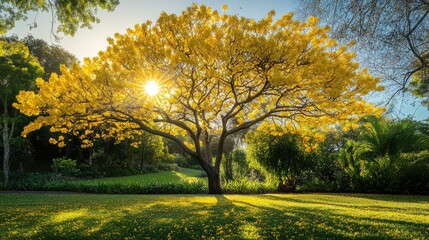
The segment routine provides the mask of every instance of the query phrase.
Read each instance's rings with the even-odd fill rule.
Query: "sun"
[[[147,82],[144,88],[145,88],[145,92],[150,96],[155,96],[159,91],[159,85],[153,80],[151,80]]]

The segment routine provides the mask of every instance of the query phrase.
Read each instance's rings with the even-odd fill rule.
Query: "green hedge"
[[[10,182],[10,183],[6,188],[2,186],[0,188],[3,190],[34,191],[68,191],[84,193],[124,194],[180,194],[178,193],[188,194],[207,193],[207,186],[201,182],[194,182],[190,183],[186,182],[170,182],[161,184],[154,182],[148,184],[130,183],[116,183],[94,182],[88,182],[59,178],[52,174],[46,174],[35,173],[31,174],[27,174],[13,177]]]
[[[232,194],[255,194],[272,193],[277,192],[277,188],[276,186],[265,183],[258,182],[254,181],[250,181],[246,179],[241,179],[243,180],[239,180],[231,181],[227,183],[223,184],[222,189],[223,193]]]
[[[57,176],[53,174],[32,173],[26,174],[16,175],[12,177],[9,186],[6,188],[0,185],[0,189],[6,190],[29,191],[67,191],[85,193],[120,194],[203,194],[208,193],[207,187],[207,183],[203,181],[187,182],[175,182],[161,183],[152,182],[148,184],[130,183],[102,182],[89,182],[63,178]],[[249,194],[272,193],[277,191],[276,187],[263,183],[256,182],[243,179],[223,184],[222,189],[223,193],[232,194]]]

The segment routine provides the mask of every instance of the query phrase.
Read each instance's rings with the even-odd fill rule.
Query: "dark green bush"
[[[398,176],[398,181],[401,187],[401,191],[405,193],[422,193],[429,194],[429,150],[425,150],[415,153],[400,154],[401,167]]]
[[[61,158],[55,158],[53,159],[52,168],[57,175],[68,176],[73,176],[79,172],[79,171],[77,168],[77,162],[76,160]]]
[[[314,164],[313,161],[315,157],[313,152],[307,152],[302,143],[304,139],[298,134],[287,133],[283,135],[273,135],[262,132],[255,131],[247,133],[246,137],[248,154],[249,165],[262,171],[265,175],[278,183],[278,190],[282,192],[291,192],[296,191],[297,181],[301,174],[305,171],[312,168]]]
[[[41,191],[68,191],[86,193],[120,194],[189,194],[206,193],[207,189],[206,184],[200,181],[192,182],[191,183],[185,182],[174,183],[172,182],[160,184],[158,183],[152,182],[146,185],[137,183],[117,183],[95,182],[88,182],[76,180],[70,180],[59,178],[52,174],[24,174],[19,177],[14,176],[7,188],[9,190]]]
[[[161,171],[178,171],[179,169],[179,168],[178,164],[174,163],[160,163],[155,166]]]
[[[7,189],[12,190],[43,190],[43,185],[44,185],[49,182],[56,181],[61,182],[65,180],[63,180],[58,178],[58,176],[52,173],[26,173],[12,172],[10,176],[10,181],[8,186]]]
[[[429,151],[425,150],[420,152],[408,153],[403,153],[393,156],[387,156],[376,157],[370,160],[362,159],[356,159],[352,161],[344,161],[351,158],[346,158],[340,154],[338,160],[344,170],[343,175],[338,172],[335,176],[334,180],[320,179],[306,179],[301,189],[316,191],[345,191],[379,193],[395,193],[399,194],[418,193],[429,193]],[[346,155],[354,156],[353,151]]]
[[[341,191],[340,189],[339,191],[339,186],[334,182],[336,181],[328,181],[324,179],[316,177],[311,177],[313,178],[308,178],[307,177],[303,183],[299,185],[298,189],[301,191],[321,192],[334,192]]]
[[[97,165],[93,165],[81,164],[83,165],[79,165],[79,170],[80,170],[78,174],[76,174],[76,176],[81,177],[103,177],[105,176],[105,172]]]
[[[159,170],[156,166],[152,165],[148,165],[144,164],[141,170],[142,175],[143,174],[150,173],[154,173],[159,172]]]
[[[271,184],[258,182],[256,181],[250,181],[246,179],[240,179],[242,180],[238,180],[230,181],[222,185],[222,189],[223,193],[232,194],[255,194],[272,193],[277,192],[277,186],[275,186]]]
[[[189,158],[183,157],[185,156],[179,155],[178,154],[174,156],[174,161],[179,167],[188,168],[191,166],[191,162],[187,159]]]
[[[116,166],[114,165],[104,171],[106,177],[114,177],[127,176],[139,174],[141,172],[137,169],[127,168],[120,167],[122,166]]]

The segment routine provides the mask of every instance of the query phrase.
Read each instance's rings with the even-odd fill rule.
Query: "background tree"
[[[354,141],[347,140],[340,150],[339,148],[339,153],[334,155],[336,157],[339,164],[344,173],[347,177],[347,186],[345,186],[345,190],[360,190],[365,188],[365,184],[362,179],[361,175],[362,169],[362,162],[357,153],[358,143]]]
[[[317,160],[313,162],[311,168],[302,175],[303,185],[300,186],[304,188],[309,185],[307,190],[316,191],[341,191],[350,190],[350,185],[357,184],[352,181],[348,181],[345,171],[345,166],[352,166],[348,169],[350,172],[349,176],[353,176],[352,172],[354,169],[355,160],[352,155],[344,155],[353,148],[351,142],[357,139],[359,132],[359,128],[355,129],[345,129],[341,126],[336,126],[335,128],[331,128],[323,133],[318,133],[323,135],[323,139],[318,140],[319,145],[313,153]]]
[[[235,149],[229,153],[225,154],[224,153],[224,158],[221,164],[223,176],[223,180],[226,182],[233,180],[241,179],[245,178],[247,173],[248,173],[249,169],[248,163],[246,159],[246,154],[244,150],[237,148],[239,149]]]
[[[19,172],[24,172],[24,164],[28,165],[32,162],[34,154],[34,148],[30,141],[27,139],[25,139],[20,136],[16,136],[11,139],[10,146],[10,159],[13,160],[9,162],[12,164],[15,163],[17,166]]]
[[[385,156],[391,160],[400,153],[405,153],[419,151],[426,149],[429,149],[429,138],[419,132],[417,123],[407,119],[396,122],[385,118],[370,117],[365,120],[366,124],[359,137],[360,144],[357,150],[357,152],[361,158],[373,158]]]
[[[414,74],[413,75],[412,81],[410,83],[409,89],[413,95],[417,96],[423,99],[422,103],[429,109],[429,68],[424,68]]]
[[[81,152],[79,142],[74,141],[70,141],[65,151],[59,151],[57,147],[51,145],[47,142],[51,136],[49,129],[44,128],[36,132],[32,133],[28,140],[20,139],[20,136],[13,136],[14,140],[11,142],[16,143],[11,147],[17,147],[17,151],[13,150],[15,153],[11,158],[11,162],[15,160],[21,162],[25,159],[25,162],[28,163],[34,160],[30,167],[27,163],[26,166],[39,170],[50,169],[50,167],[52,158],[59,157],[65,154],[67,158]],[[77,58],[72,54],[68,52],[58,45],[51,45],[41,39],[37,39],[31,36],[28,36],[21,40],[15,35],[5,38],[10,42],[21,42],[27,46],[31,55],[37,58],[38,62],[44,69],[43,79],[47,80],[52,73],[60,74],[60,65],[63,64],[68,67],[78,62]],[[19,118],[19,125],[15,125],[16,131],[21,132],[24,126],[30,122],[30,118],[26,118],[21,115]],[[33,158],[18,157],[23,154],[27,156],[29,152],[24,150],[27,148],[23,146],[26,144],[33,145]],[[22,170],[21,167],[24,164],[20,164],[18,169]],[[26,152],[19,153],[20,149]]]
[[[346,145],[341,149],[338,158],[340,164],[348,178],[350,190],[357,191],[384,192],[426,192],[429,188],[429,178],[426,173],[429,168],[429,138],[419,131],[419,126],[417,123],[407,119],[399,121],[395,121],[385,118],[368,117],[362,121],[362,125],[359,131],[359,135],[355,141],[348,141]]]
[[[417,128],[420,133],[425,135],[429,135],[429,122],[428,122],[429,120],[424,120],[426,121],[420,122],[415,123],[417,124]]]
[[[161,137],[156,135],[145,133],[140,137],[140,139],[141,143],[139,149],[140,147],[141,152],[140,167],[140,171],[142,171],[145,163],[146,164],[151,165],[155,165],[162,162],[163,160],[167,158],[168,150],[164,144],[164,143]]]
[[[351,122],[363,115],[382,111],[366,103],[362,98],[370,92],[383,89],[377,85],[378,80],[369,75],[365,69],[358,72],[358,65],[353,61],[354,53],[348,52],[346,46],[338,46],[336,41],[328,37],[327,28],[319,28],[315,18],[309,18],[308,22],[293,21],[291,14],[282,16],[275,21],[273,11],[259,21],[233,15],[221,14],[205,6],[193,5],[180,15],[162,13],[156,24],[148,22],[127,30],[125,35],[116,34],[114,39],[109,39],[110,46],[96,58],[86,60],[82,66],[75,65],[70,69],[63,67],[61,77],[53,73],[47,83],[42,79],[37,80],[38,92],[20,92],[16,106],[23,114],[38,117],[24,129],[23,135],[45,126],[52,126],[51,131],[78,134],[86,146],[91,146],[91,141],[85,137],[92,134],[94,128],[105,129],[95,137],[104,138],[114,136],[119,141],[147,132],[167,138],[175,142],[188,154],[197,160],[209,177],[209,193],[221,193],[219,172],[225,140],[229,136],[260,123],[281,122],[297,126],[301,124],[323,126],[339,122]],[[159,92],[144,90],[145,84],[154,85],[155,81],[159,87]],[[215,141],[218,147],[216,156],[202,149],[209,149]],[[66,144],[59,137],[58,146]]]
[[[8,42],[7,39],[0,39],[0,91],[1,109],[0,128],[2,133],[3,155],[3,177],[4,185],[6,186],[9,180],[10,154],[10,146],[14,133],[18,115],[18,111],[12,107],[12,103],[16,101],[15,97],[20,90],[30,90],[34,85],[34,79],[41,76],[43,73],[43,69],[40,65],[35,57],[31,55],[27,47],[22,42]]]
[[[311,162],[314,160],[310,152],[305,152],[305,150],[298,134],[285,134],[280,136],[276,136],[269,134],[255,131],[248,134],[246,138],[248,145],[248,150],[250,162],[255,168],[264,170],[262,171],[278,182],[278,190],[282,192],[296,191],[296,181],[300,174],[311,166]]]
[[[4,34],[7,30],[11,29],[15,26],[15,22],[21,20],[27,20],[28,16],[27,17],[28,12],[50,12],[52,15],[52,24],[51,33],[55,36],[55,32],[61,32],[67,35],[73,36],[78,29],[83,27],[90,28],[92,23],[100,21],[96,14],[98,8],[113,11],[119,3],[119,0],[75,0],[71,1],[53,0],[28,0],[24,1],[20,0],[2,0],[0,7],[0,34]],[[54,25],[55,21],[60,22],[56,30],[54,30]],[[36,21],[31,27],[37,27]]]
[[[60,46],[53,44],[49,44],[45,41],[41,39],[37,39],[30,35],[21,40],[25,43],[24,44],[29,48],[31,54],[37,58],[39,62],[43,67],[45,72],[42,79],[48,80],[51,74],[54,73],[60,74],[60,65],[64,65],[70,67],[74,64],[78,63],[78,59],[72,54]]]
[[[429,66],[429,35],[429,2],[425,0],[363,0],[357,1],[327,0],[302,0],[300,4],[300,12],[305,17],[311,15],[320,17],[321,21],[332,28],[332,36],[344,42],[357,41],[356,49],[361,57],[363,65],[369,68],[372,73],[382,76],[388,89],[393,96],[402,91],[406,91],[413,76],[420,73],[427,73]],[[417,85],[427,86],[428,82],[415,81]]]

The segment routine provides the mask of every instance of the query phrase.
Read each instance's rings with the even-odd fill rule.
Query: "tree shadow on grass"
[[[292,229],[284,229],[285,233],[290,232],[293,236],[297,236],[295,230],[299,230],[303,232],[304,236],[300,235],[297,237],[314,238],[339,238],[343,239],[350,238],[359,239],[357,238],[372,239],[385,239],[400,238],[395,231],[403,231],[403,238],[408,238],[414,234],[418,238],[427,238],[427,232],[429,229],[429,218],[426,218],[425,223],[417,223],[410,220],[390,220],[387,212],[397,208],[378,209],[376,205],[372,209],[378,211],[381,216],[369,217],[360,216],[368,210],[366,206],[351,208],[346,205],[333,202],[323,202],[327,207],[308,206],[308,200],[303,201],[291,198],[287,199],[269,195],[259,195],[258,198],[273,198],[278,201],[289,202],[294,201],[298,204],[284,208],[279,208],[275,201],[271,206],[262,206],[256,203],[236,200],[235,203],[239,202],[250,207],[262,209],[263,216],[274,213],[270,220],[273,226],[281,226],[281,222],[287,220]],[[418,213],[421,216],[426,214]],[[399,211],[404,211],[404,209],[399,209]],[[427,209],[421,209],[427,212]],[[403,212],[397,212],[398,215]],[[386,212],[386,216],[382,215]]]
[[[270,195],[240,196],[217,195],[157,196],[134,196],[129,200],[119,201],[120,197],[110,200],[109,194],[93,200],[102,204],[97,205],[92,202],[87,202],[88,211],[86,215],[77,215],[73,218],[58,222],[52,221],[50,217],[45,217],[44,221],[36,222],[26,225],[28,229],[39,229],[34,233],[29,233],[29,238],[74,239],[90,238],[95,239],[122,239],[126,238],[137,239],[247,239],[289,239],[293,237],[303,239],[378,239],[425,238],[429,225],[396,220],[376,219],[364,216],[348,215],[338,211],[335,203],[328,207],[317,208],[309,206],[297,199],[293,199],[297,204],[292,206],[283,204],[293,201],[282,196]],[[82,205],[75,207],[72,203],[68,208],[60,210],[67,212],[79,211]],[[59,214],[60,209],[54,209],[51,215]],[[403,232],[396,235],[395,229]]]
[[[385,201],[390,202],[394,202],[415,203],[429,203],[429,195],[401,195],[381,194],[354,194],[350,196],[352,196],[358,198],[362,198],[372,200]]]
[[[365,203],[361,203],[360,199],[366,195],[344,195],[351,198],[356,198],[356,200],[352,202],[336,202],[332,199],[329,199],[330,196],[334,197],[338,195],[315,195],[315,198],[312,199],[307,197],[304,199],[299,199],[300,194],[291,196],[287,194],[279,195],[268,195],[260,195],[259,197],[276,201],[285,201],[292,202],[300,204],[318,204],[327,206],[331,206],[342,207],[359,210],[386,211],[398,212],[399,213],[405,209],[408,211],[406,212],[422,215],[429,216],[428,208],[423,205],[419,205],[410,207],[409,205],[403,205],[403,207],[398,207],[398,205],[388,206],[393,204],[391,203],[385,204],[383,205],[379,203],[373,202],[371,204]],[[404,198],[398,203],[429,203],[429,195],[426,202],[421,201],[412,201],[407,202]],[[374,198],[374,200],[378,200],[383,201],[384,198]],[[391,202],[395,202],[392,198]],[[425,197],[423,195],[422,201]],[[400,195],[395,197],[401,197]],[[320,198],[323,197],[328,197],[326,198]]]

